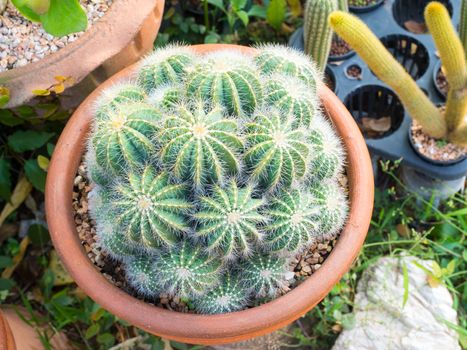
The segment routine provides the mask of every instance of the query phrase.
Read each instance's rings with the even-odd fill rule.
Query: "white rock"
[[[366,270],[358,284],[353,313],[355,323],[353,328],[344,330],[338,338],[332,350],[461,350],[456,332],[446,326],[443,320],[457,325],[456,311],[452,308],[453,300],[446,287],[441,285],[433,289],[427,282],[427,274],[419,267],[415,265],[413,261],[431,270],[432,262],[420,260],[413,257],[395,258],[383,257]],[[407,266],[409,286],[407,303],[403,307],[404,291],[403,264]]]

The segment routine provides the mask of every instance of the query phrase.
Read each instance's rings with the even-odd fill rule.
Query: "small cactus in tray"
[[[336,234],[343,228],[347,211],[347,199],[336,184],[343,167],[344,150],[329,121],[322,115],[316,93],[320,75],[308,57],[289,49],[276,46],[262,46],[250,57],[230,49],[201,56],[184,47],[172,46],[165,50],[157,50],[140,64],[134,83],[129,82],[110,88],[97,103],[86,157],[89,178],[95,186],[90,195],[90,211],[96,223],[98,244],[113,258],[122,262],[128,282],[138,293],[151,298],[167,295],[184,298],[197,312],[210,314],[238,311],[261,300],[276,297],[287,291],[294,275],[290,259],[306,250],[315,239]]]

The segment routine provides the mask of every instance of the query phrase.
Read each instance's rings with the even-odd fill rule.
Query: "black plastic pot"
[[[436,164],[421,157],[411,145],[409,134],[411,119],[404,109],[399,99],[391,89],[374,75],[363,60],[357,54],[338,64],[329,63],[327,67],[334,73],[336,86],[335,93],[344,102],[356,121],[360,122],[362,117],[373,118],[391,117],[391,126],[388,131],[376,138],[365,137],[370,152],[385,159],[397,160],[402,158],[402,165],[412,168],[428,177],[437,180],[456,181],[464,177],[467,172],[467,158],[454,164]],[[423,9],[430,0],[386,0],[383,4],[372,11],[357,14],[383,42],[398,60],[403,65],[429,97],[436,104],[443,104],[445,99],[438,92],[433,81],[434,70],[439,68],[439,59],[436,54],[436,48],[430,35],[424,34],[415,34],[408,31],[399,22],[411,18],[403,15],[411,13],[418,22],[423,18]],[[444,0],[451,12],[454,25],[458,26],[461,0]],[[298,30],[291,38],[288,45],[303,50],[303,30]],[[361,80],[355,79],[347,75],[347,70],[352,64],[361,68]]]
[[[349,11],[355,13],[365,13],[370,12],[376,9],[384,3],[384,0],[379,0],[374,4],[373,4],[366,6],[350,6],[349,4]]]
[[[445,100],[446,99],[446,95],[440,88],[437,82],[437,75],[441,68],[441,62],[442,61],[438,60],[435,65],[433,71],[433,76],[432,74],[433,81],[433,85],[436,91],[439,95],[441,99]]]

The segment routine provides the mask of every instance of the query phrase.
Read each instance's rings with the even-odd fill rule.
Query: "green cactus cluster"
[[[314,64],[305,56],[290,49],[277,46],[262,46],[251,57],[231,49],[199,56],[189,48],[172,46],[157,50],[139,65],[135,81],[117,85],[105,91],[97,102],[86,157],[89,178],[94,187],[90,194],[90,211],[96,223],[98,244],[113,258],[123,263],[128,281],[135,291],[147,297],[158,298],[161,294],[185,298],[198,313],[223,313],[241,310],[256,300],[269,300],[286,292],[294,276],[291,258],[304,251],[316,240],[337,235],[346,221],[348,201],[336,181],[344,165],[345,152],[329,121],[322,115],[316,92],[320,77]]]

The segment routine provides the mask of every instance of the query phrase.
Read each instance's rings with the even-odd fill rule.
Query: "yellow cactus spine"
[[[341,37],[350,44],[350,45],[368,65],[378,78],[390,86],[396,93],[412,118],[422,125],[425,133],[435,138],[442,138],[447,136],[447,127],[441,113],[438,109],[429,99],[410,76],[365,24],[355,16],[345,12],[337,11],[331,14],[329,18],[330,24],[334,31]]]
[[[451,21],[450,15],[444,5],[438,2],[430,2],[425,9],[425,19],[438,51],[443,65],[446,78],[449,83],[450,89],[447,99],[445,117],[447,125],[449,131],[453,131],[460,123],[463,117],[462,110],[463,112],[467,103],[466,84],[467,71],[466,58],[463,46],[459,37]]]

